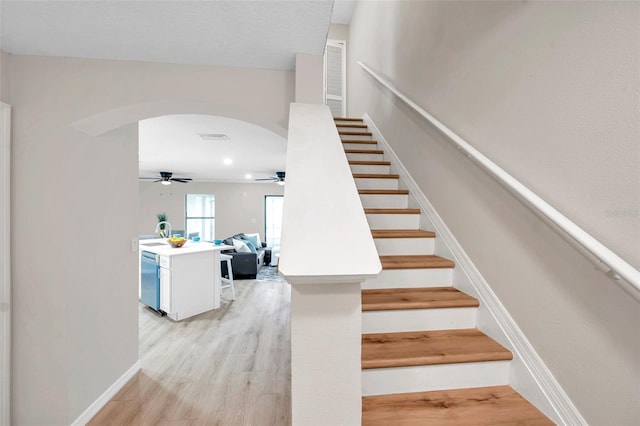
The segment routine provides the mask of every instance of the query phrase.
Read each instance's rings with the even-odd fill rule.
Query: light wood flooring
[[[262,426],[290,424],[290,287],[284,282],[261,282],[253,280],[236,280],[236,300],[232,302],[224,297],[220,309],[177,322],[158,317],[145,308],[140,308],[140,355],[143,369],[89,422],[90,426],[161,425],[184,426],[207,425],[250,425]],[[229,296],[228,290],[224,290],[223,296]]]

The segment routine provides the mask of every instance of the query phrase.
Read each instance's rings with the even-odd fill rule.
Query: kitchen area
[[[139,284],[139,301],[162,316],[166,316],[176,322],[220,307],[221,283],[220,251],[233,248],[224,244],[217,245],[207,242],[182,239],[184,244],[175,247],[165,238],[139,240],[140,275]]]

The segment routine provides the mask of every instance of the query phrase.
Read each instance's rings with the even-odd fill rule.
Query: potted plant
[[[159,223],[160,233],[161,238],[167,238],[168,236],[168,232],[166,228],[166,223],[162,223],[167,221],[168,217],[166,213],[158,213],[156,216],[158,220]]]

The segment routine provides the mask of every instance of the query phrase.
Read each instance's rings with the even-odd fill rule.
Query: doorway
[[[331,112],[334,117],[346,117],[346,40],[333,40],[329,39],[326,44],[324,58],[324,103],[330,108]]]

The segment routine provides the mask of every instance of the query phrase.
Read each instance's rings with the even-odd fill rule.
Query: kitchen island
[[[139,247],[141,261],[140,280],[140,298],[141,302],[161,313],[166,313],[169,318],[178,321],[220,307],[221,284],[220,277],[220,251],[234,247],[224,245],[214,245],[210,243],[187,241],[182,248],[172,248],[165,239],[140,240]]]

